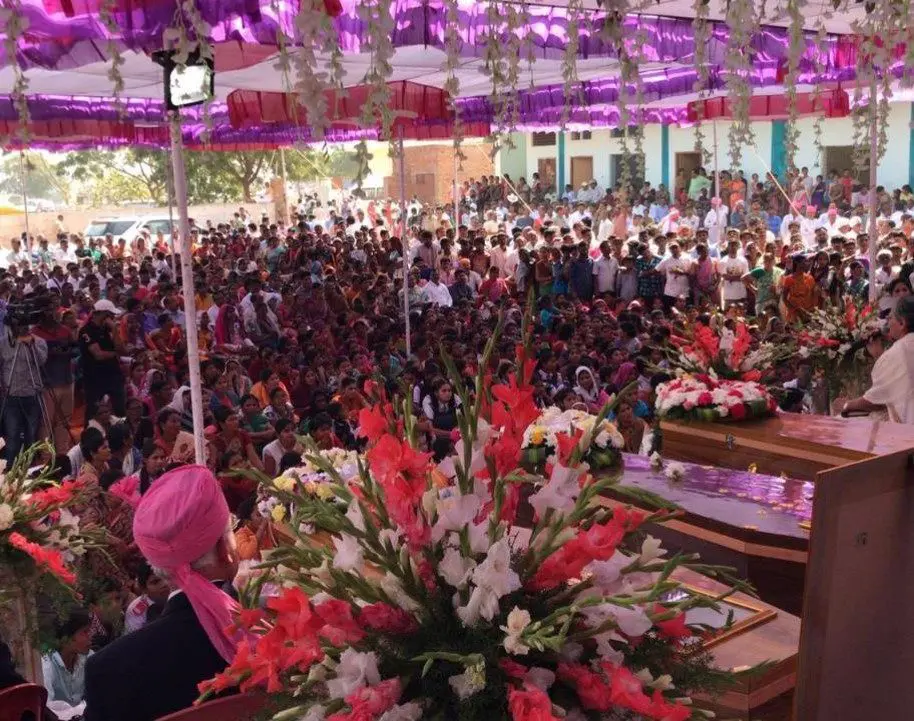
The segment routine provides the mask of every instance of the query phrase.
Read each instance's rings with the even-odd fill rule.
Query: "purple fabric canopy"
[[[41,0],[21,0],[21,9],[28,22],[28,33],[17,41],[19,62],[23,67],[70,68],[102,60],[110,34],[95,13],[68,17],[61,12],[49,12]],[[195,0],[202,18],[211,26],[210,40],[217,43],[232,41],[275,46],[277,28],[294,38],[296,1],[277,3],[272,0]],[[647,38],[641,49],[647,62],[692,63],[694,50],[694,35],[690,19],[634,15],[625,17],[625,36],[633,41],[639,31]],[[149,52],[162,49],[162,32],[173,24],[180,3],[171,0],[129,4],[130,12],[114,12],[120,31],[116,37],[123,49]],[[444,48],[446,10],[441,0],[393,0],[395,27],[392,37],[394,47],[425,46]],[[569,21],[567,7],[529,5],[531,33],[536,57],[559,59],[564,55]],[[463,2],[460,8],[461,53],[468,56],[481,56],[489,29],[486,4]],[[578,28],[578,58],[616,57],[616,50],[604,42],[601,33],[606,15],[601,11],[587,11]],[[363,49],[369,29],[358,15],[356,0],[343,0],[343,13],[335,20],[343,51],[356,54]],[[785,61],[789,38],[785,28],[765,27],[752,38],[751,49],[755,63],[776,63]],[[825,50],[818,59],[826,72],[855,64],[857,54],[853,38],[834,35],[827,37]],[[729,31],[725,23],[714,23],[707,56],[710,66],[723,65]],[[807,46],[800,69],[811,72],[820,53],[812,33],[807,33]],[[0,63],[8,64],[5,47],[0,46]],[[508,38],[505,27],[498,28],[504,42]]]

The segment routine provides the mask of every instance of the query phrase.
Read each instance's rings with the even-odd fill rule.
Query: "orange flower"
[[[60,552],[54,549],[45,548],[36,543],[29,541],[19,533],[14,532],[9,535],[9,543],[14,547],[30,556],[39,568],[42,568],[50,572],[66,584],[73,585],[76,581],[75,575],[66,565]]]

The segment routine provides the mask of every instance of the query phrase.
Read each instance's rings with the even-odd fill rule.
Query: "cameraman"
[[[96,302],[89,320],[82,328],[79,335],[79,343],[83,374],[87,418],[93,417],[99,400],[105,395],[109,396],[115,416],[124,416],[126,385],[119,358],[125,354],[123,346],[115,331],[115,323],[114,318],[119,312],[113,302],[105,298]]]
[[[0,362],[2,370],[3,435],[6,442],[5,453],[8,464],[12,464],[21,450],[37,441],[41,419],[40,397],[43,391],[42,370],[46,360],[48,351],[45,341],[34,336],[29,330],[27,319],[21,316],[14,305],[7,308],[6,323],[8,327],[0,333]]]
[[[74,405],[74,379],[72,363],[77,345],[77,327],[76,318],[72,311],[66,311],[60,320],[53,304],[44,310],[41,320],[32,330],[36,337],[44,340],[48,347],[48,356],[44,369],[45,392],[44,397],[49,422],[52,427],[44,430],[47,437],[52,440],[58,453],[64,453],[77,442],[69,431]]]

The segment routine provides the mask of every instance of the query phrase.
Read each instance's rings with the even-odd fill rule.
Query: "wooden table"
[[[846,419],[820,416],[781,413],[772,418],[752,420],[743,423],[661,422],[664,457],[729,468],[744,469],[755,463],[759,472],[774,475],[785,473],[791,477],[803,480],[814,480],[818,472],[850,463],[914,448],[914,426],[859,418]]]

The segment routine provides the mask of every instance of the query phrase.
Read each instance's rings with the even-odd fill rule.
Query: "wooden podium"
[[[914,594],[914,427],[886,422],[782,414],[775,418],[742,424],[662,423],[665,457],[742,470],[754,463],[760,472],[787,475],[812,482],[812,519],[808,542],[801,556],[783,556],[782,567],[802,561],[805,578],[794,712],[795,721],[860,721],[914,718],[914,690],[907,678],[914,656],[914,633],[906,617]],[[727,526],[728,518],[703,517],[699,510],[688,515],[689,524],[700,532],[714,529],[723,548],[746,530]],[[797,550],[795,537],[773,535],[766,540],[768,561],[778,566],[777,555]],[[742,541],[745,554],[757,553],[757,547]]]

